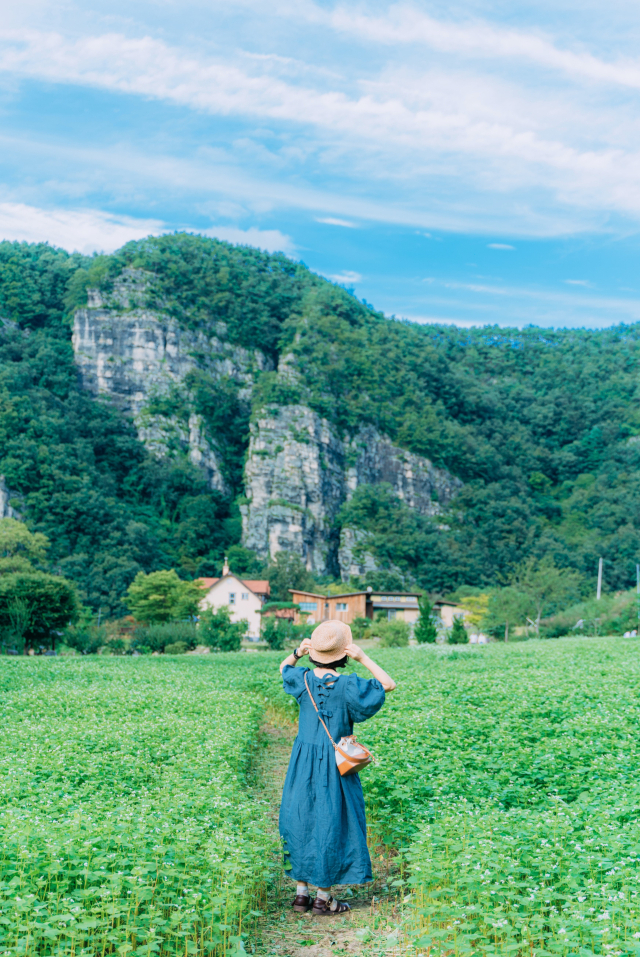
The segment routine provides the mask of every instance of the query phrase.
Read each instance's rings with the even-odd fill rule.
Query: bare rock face
[[[242,506],[244,543],[265,559],[283,549],[297,553],[312,571],[336,573],[338,569],[346,580],[350,574],[361,574],[377,566],[372,555],[366,552],[366,540],[358,529],[343,529],[339,539],[334,522],[343,503],[349,500],[359,485],[389,483],[395,494],[409,506],[426,515],[437,515],[450,501],[463,483],[445,471],[434,467],[429,460],[398,448],[371,426],[363,427],[355,436],[342,438],[330,423],[304,405],[266,407],[253,423],[245,470],[246,503]]]
[[[12,518],[18,520],[22,520],[22,514],[9,503],[16,498],[8,487],[7,487],[4,476],[0,476],[0,519],[5,518]]]
[[[105,298],[96,290],[89,290],[87,308],[77,310],[74,319],[73,347],[84,387],[95,394],[109,395],[122,411],[132,416],[139,436],[151,453],[160,458],[182,453],[203,470],[211,488],[227,492],[214,436],[208,435],[202,418],[193,409],[193,398],[185,382],[188,373],[199,368],[217,377],[230,376],[245,384],[249,395],[255,371],[266,368],[268,360],[257,350],[250,351],[230,345],[217,335],[181,328],[175,319],[159,310],[149,310],[145,304],[152,278],[140,270],[125,269],[115,284],[113,293]],[[163,407],[172,410],[165,414]]]

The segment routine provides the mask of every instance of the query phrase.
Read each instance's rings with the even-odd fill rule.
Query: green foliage
[[[379,636],[381,647],[404,647],[408,645],[410,633],[410,627],[408,623],[399,619],[383,620],[376,624],[372,630]]]
[[[432,644],[436,642],[438,632],[434,619],[434,612],[433,605],[424,594],[418,597],[420,615],[414,627],[414,636],[419,643],[423,644],[427,643]]]
[[[358,616],[356,616],[353,620],[350,625],[354,642],[357,642],[368,636],[372,623],[370,619]]]
[[[257,755],[266,694],[251,689],[261,685],[261,677],[250,656],[230,655],[192,659],[181,655],[173,657],[28,658],[2,661],[3,733],[0,737],[0,774],[3,784],[0,825],[2,831],[0,947],[13,954],[18,938],[27,943],[20,951],[27,957],[90,955],[123,955],[140,950],[163,957],[242,955],[237,942],[256,937],[255,911],[280,872],[281,849],[273,834],[265,803],[249,790],[251,766]]]
[[[44,562],[49,545],[49,541],[43,534],[30,532],[25,524],[12,518],[0,519],[0,555],[4,558],[22,557],[30,563],[37,562]]]
[[[526,624],[527,614],[531,607],[531,599],[512,585],[490,591],[486,615],[481,625],[495,638],[504,637],[505,642],[509,640],[510,630],[515,626]]]
[[[108,291],[113,280],[125,268],[142,269],[153,277],[147,305],[166,311],[190,328],[209,327],[217,322],[229,341],[253,348],[260,348],[269,355],[276,355],[284,327],[299,310],[304,290],[321,282],[304,267],[291,261],[281,254],[268,254],[246,246],[239,246],[184,233],[176,233],[170,236],[151,237],[129,243],[109,258],[108,276],[100,285]]]
[[[20,651],[41,644],[46,647],[54,647],[58,632],[78,619],[80,607],[76,591],[72,583],[61,577],[38,572],[34,570],[10,573],[0,576],[0,635],[3,645]]]
[[[640,742],[636,731],[640,715],[638,639],[590,639],[474,647],[380,652],[380,664],[396,678],[403,693],[388,696],[384,709],[366,727],[366,739],[379,761],[362,776],[370,830],[403,851],[406,903],[399,951],[428,949],[434,957],[473,952],[482,957],[523,953],[576,954],[631,953],[630,943],[640,921],[639,820],[635,810],[640,803]],[[396,759],[400,750],[420,756],[420,761],[404,764]]]
[[[560,604],[566,602],[571,598],[575,599],[579,595],[582,576],[578,572],[558,568],[551,557],[547,557],[540,561],[530,558],[519,566],[513,584],[516,591],[525,596],[531,609],[530,616],[535,616],[536,631],[539,633],[540,622],[543,615],[548,614],[557,609]]]
[[[165,654],[173,655],[184,654],[188,651],[188,647],[187,643],[183,641],[178,641],[166,645],[164,651]]]
[[[157,622],[144,626],[138,626],[135,630],[132,645],[133,649],[143,652],[164,652],[169,645],[177,643],[184,644],[187,650],[194,649],[200,638],[196,622],[184,621],[170,621],[168,622]]]
[[[466,482],[451,505],[433,516],[418,515],[386,487],[359,488],[331,529],[330,556],[343,526],[357,530],[379,566],[361,581],[383,591],[417,587],[442,594],[465,583],[484,589],[509,580],[522,561],[552,559],[556,566],[593,581],[602,554],[607,588],[616,591],[632,586],[640,547],[640,415],[637,410],[637,367],[640,356],[640,325],[598,331],[483,328],[468,330],[392,321],[287,258],[184,233],[132,242],[112,256],[72,256],[43,244],[0,243],[0,315],[10,322],[0,328],[0,473],[18,499],[29,530],[49,537],[48,566],[77,582],[82,602],[105,615],[123,615],[123,595],[137,573],[175,567],[183,578],[218,574],[224,552],[241,541],[240,500],[251,411],[302,401],[352,437],[368,422],[400,446],[446,468]],[[93,284],[107,296],[124,268],[138,270],[148,280],[147,305],[193,329],[234,345],[262,349],[269,362],[254,366],[251,401],[245,384],[198,369],[186,378],[190,400],[216,445],[231,497],[210,491],[198,470],[183,457],[159,463],[147,454],[129,423],[110,406],[81,392],[73,360],[68,319]],[[318,586],[301,573],[295,580],[274,582],[279,599],[291,585],[312,590]],[[242,555],[240,575],[265,574],[255,557]],[[273,370],[285,352],[293,374],[279,377]],[[173,412],[184,396],[162,397]]]
[[[263,617],[261,624],[261,637],[269,646],[273,650],[279,650],[283,649],[287,635],[287,622],[277,618],[273,615]]]
[[[453,619],[453,624],[448,639],[449,644],[467,644],[469,641],[469,637],[462,616],[455,615]]]
[[[270,599],[281,601],[291,601],[290,589],[299,589],[307,591],[313,591],[318,588],[318,584],[311,573],[307,571],[299,556],[291,552],[280,551],[267,567],[266,576],[270,584]]]
[[[138,620],[146,622],[166,622],[192,618],[197,615],[199,604],[203,597],[203,593],[198,583],[184,581],[179,578],[175,569],[159,571],[148,574],[139,572],[127,590],[127,603],[132,613]]]
[[[201,614],[197,632],[198,642],[207,645],[216,651],[240,651],[242,639],[247,632],[248,624],[247,620],[232,621],[228,606],[222,606],[215,610],[209,607]]]

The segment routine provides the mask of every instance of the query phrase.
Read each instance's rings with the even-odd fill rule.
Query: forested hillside
[[[389,319],[285,257],[183,234],[130,243],[113,256],[81,257],[43,245],[0,243],[0,469],[16,507],[32,529],[44,532],[51,539],[50,566],[78,582],[85,603],[121,614],[120,598],[137,571],[175,566],[183,577],[216,573],[225,550],[234,545],[238,571],[257,574],[259,564],[240,546],[243,466],[251,421],[265,405],[302,403],[346,433],[370,422],[398,446],[425,457],[465,482],[446,515],[427,517],[405,506],[385,485],[359,487],[336,520],[362,529],[380,568],[368,575],[379,586],[415,583],[432,591],[500,582],[528,555],[552,555],[557,563],[593,577],[600,554],[605,558],[605,585],[612,589],[631,585],[640,555],[640,405],[638,393],[639,326],[625,326],[596,332],[419,326]],[[227,342],[262,350],[273,368],[257,374],[250,397],[234,380],[193,382],[199,410],[216,438],[228,480],[228,494],[210,490],[198,469],[184,457],[157,459],[144,448],[129,421],[106,400],[92,398],[80,386],[70,340],[73,311],[86,303],[86,288],[108,289],[126,266],[149,274],[149,306],[158,305],[187,329],[214,328]],[[296,374],[284,376],[274,371],[285,354]]]

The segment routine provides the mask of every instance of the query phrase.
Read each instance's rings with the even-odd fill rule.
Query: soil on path
[[[255,938],[245,943],[247,951],[263,957],[340,957],[397,952],[397,899],[388,883],[393,880],[388,857],[375,848],[370,848],[374,871],[374,882],[360,887],[333,889],[335,896],[348,901],[353,910],[342,917],[314,917],[309,914],[296,914],[290,909],[296,887],[282,869],[256,926]],[[254,771],[252,791],[262,800],[268,802],[270,820],[274,835],[278,834],[278,815],[283,785],[297,728],[272,714],[261,730],[262,746]]]

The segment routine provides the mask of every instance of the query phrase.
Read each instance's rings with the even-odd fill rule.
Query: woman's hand
[[[307,655],[310,651],[311,645],[311,641],[309,638],[305,638],[301,643],[297,650],[300,657]]]
[[[352,641],[345,649],[345,653],[348,657],[352,658],[357,661],[362,661],[363,652],[361,648],[354,643]]]

